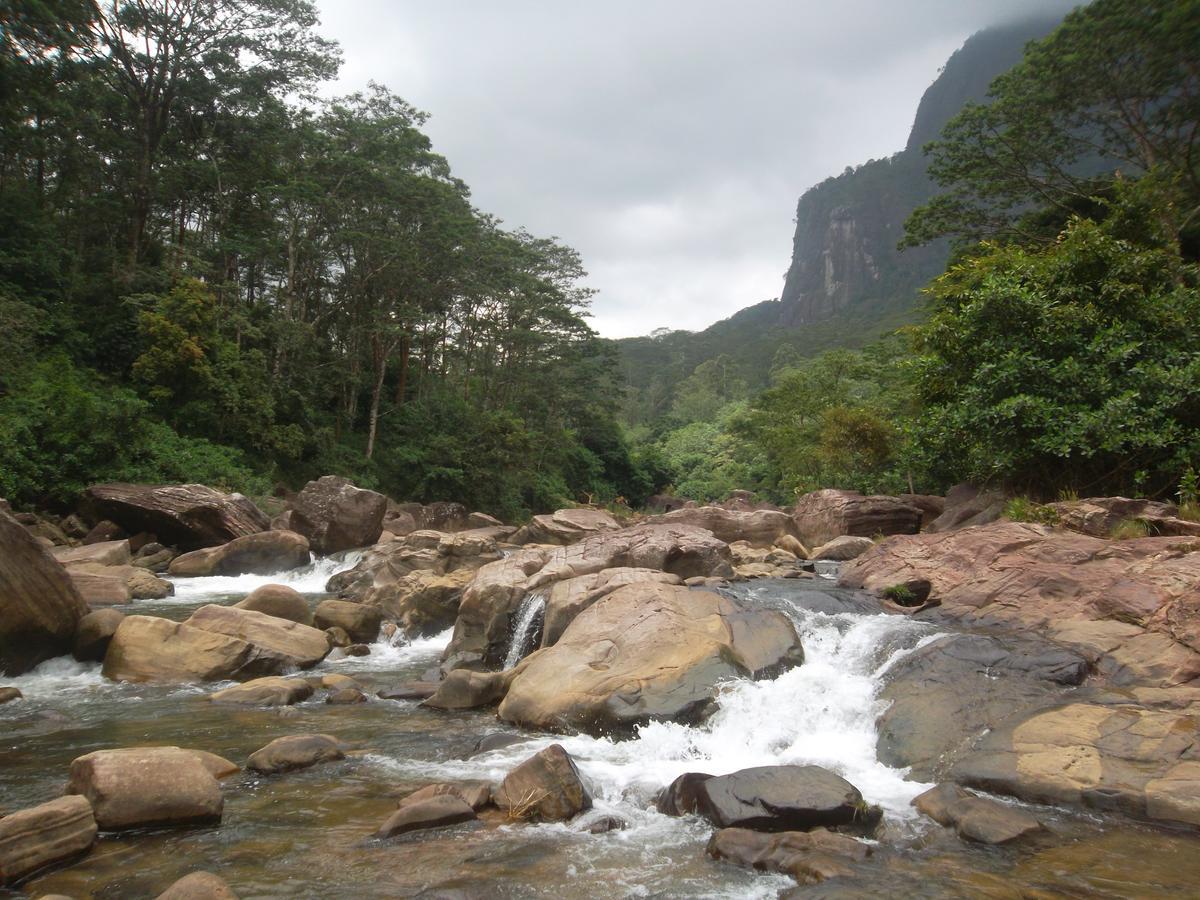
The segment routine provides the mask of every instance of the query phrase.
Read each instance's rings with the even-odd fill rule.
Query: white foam
[[[436,635],[410,640],[399,638],[394,642],[382,637],[369,645],[371,653],[363,657],[347,656],[337,649],[321,664],[337,671],[390,671],[412,666],[423,662],[432,663],[440,659],[442,653],[451,640],[454,628],[450,628]]]
[[[158,604],[178,603],[183,604],[195,604],[205,599],[237,594],[247,594],[266,584],[281,584],[289,586],[302,593],[324,593],[327,580],[334,575],[354,567],[364,554],[361,550],[317,559],[307,565],[293,569],[265,575],[252,574],[185,578],[168,578],[176,586],[174,595],[164,599],[142,602]]]
[[[26,699],[40,699],[57,698],[65,692],[76,694],[102,689],[112,684],[101,675],[101,664],[97,662],[79,662],[68,656],[47,660],[28,672],[13,678],[5,678],[3,684],[19,689]]]

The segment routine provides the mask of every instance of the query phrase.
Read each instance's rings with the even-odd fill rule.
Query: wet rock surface
[[[787,831],[775,834],[768,834],[743,828],[723,828],[715,833],[708,843],[707,852],[713,858],[752,869],[789,875],[802,884],[811,884],[853,873],[852,863],[866,859],[873,852],[869,846],[850,837],[821,829],[805,832]]]
[[[204,763],[192,752],[176,747],[148,747],[97,751],[72,761],[67,791],[84,797],[90,802],[98,827],[105,831],[156,826],[185,826],[214,823],[222,818],[223,802],[220,785]]]
[[[323,762],[340,760],[346,758],[340,743],[335,737],[323,734],[299,734],[278,738],[249,756],[246,769],[263,774],[277,774],[307,768]]]
[[[0,886],[13,884],[31,874],[48,866],[73,860],[91,849],[97,837],[97,826],[90,803],[84,797],[68,796],[0,817]]]
[[[819,827],[853,827],[868,830],[879,822],[880,812],[866,804],[859,790],[835,773],[818,766],[785,766],[751,768],[704,780],[695,786],[697,812],[720,828],[746,828],[761,831],[801,831]]]
[[[574,761],[561,745],[554,744],[527,760],[508,774],[493,795],[494,802],[514,819],[554,822],[568,820],[592,807],[592,797]]]

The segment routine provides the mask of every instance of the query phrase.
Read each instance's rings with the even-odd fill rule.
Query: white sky
[[[608,338],[645,334],[658,327],[700,329],[750,304],[778,296],[790,258],[795,204],[803,190],[849,166],[902,149],[921,95],[948,57],[973,31],[1032,13],[1072,5],[1064,0],[740,0],[607,0],[603,3],[565,0],[319,0],[323,34],[342,44],[345,60],[336,89],[345,94],[376,80],[432,116],[425,129],[458,176],[469,184],[476,207],[541,236],[555,235],[581,252],[594,289],[592,326]]]

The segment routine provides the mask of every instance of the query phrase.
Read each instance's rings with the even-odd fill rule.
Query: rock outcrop
[[[44,660],[70,651],[78,623],[89,610],[63,567],[28,531],[5,512],[0,511],[0,674],[11,676],[21,674]]]
[[[570,545],[601,532],[619,530],[622,526],[611,514],[603,510],[585,509],[565,509],[549,514],[535,516],[511,537],[511,544],[539,544]]]
[[[698,527],[709,531],[720,540],[731,544],[738,541],[744,541],[754,547],[769,548],[785,536],[799,537],[795,522],[787,513],[774,510],[731,510],[716,505],[679,509],[646,519],[645,524],[680,524]]]
[[[915,534],[921,529],[922,510],[895,497],[887,496],[866,496],[853,491],[826,489],[805,494],[798,499],[792,513],[797,535],[804,544],[810,547],[821,545],[843,535],[872,538],[878,535]]]
[[[556,643],[571,622],[583,611],[621,587],[642,582],[651,582],[669,585],[680,585],[684,582],[679,576],[650,569],[625,567],[610,569],[557,582],[552,585],[548,592],[545,604],[541,646],[548,647]]]
[[[302,535],[288,531],[267,531],[234,539],[220,546],[202,549],[183,554],[170,561],[167,572],[174,577],[229,576],[244,574],[270,574],[299,567],[308,563],[310,557],[308,540]]]
[[[526,727],[555,731],[584,731],[595,735],[628,733],[637,726],[653,720],[697,722],[713,711],[718,683],[731,678],[773,675],[802,661],[803,653],[793,625],[782,613],[766,610],[746,611],[720,595],[646,581],[621,588],[578,615],[553,646],[536,652],[518,665],[498,712],[502,719]]]
[[[81,509],[93,521],[107,519],[119,524],[130,534],[144,532],[155,535],[158,541],[185,551],[222,544],[245,535],[266,531],[270,525],[268,517],[247,498],[239,494],[226,494],[204,485],[142,485],[121,483],[91,485],[84,493]]]
[[[522,599],[530,592],[549,588],[557,582],[613,568],[648,568],[683,577],[731,574],[729,548],[706,530],[682,525],[641,525],[630,528],[595,535],[571,546],[553,549],[529,548],[482,567],[463,594],[453,638],[443,657],[443,670],[458,668],[497,668],[503,661],[511,641],[513,618]]]

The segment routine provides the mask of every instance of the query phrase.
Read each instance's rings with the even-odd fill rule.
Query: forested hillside
[[[823,183],[802,198],[800,209],[831,209],[831,233],[849,239],[840,258],[826,247],[827,278],[819,290],[753,307],[699,335],[671,332],[622,343],[628,368],[636,373],[628,409],[641,458],[682,495],[708,501],[739,487],[783,503],[799,492],[829,487],[876,491],[940,491],[964,479],[1044,498],[1109,492],[1196,500],[1200,449],[1200,136],[1200,82],[1193,52],[1200,43],[1200,5],[1194,0],[1160,0],[1147,6],[1122,0],[1099,0],[1075,10],[1047,37],[1029,44],[1019,62],[991,82],[986,103],[969,102],[950,119],[906,184],[928,177],[928,201],[910,196],[902,243],[951,264],[928,286],[923,322],[896,329],[913,302],[915,272],[886,268],[888,254],[866,252],[862,228],[837,210],[869,209],[883,200],[843,200],[840,194],[868,184],[867,197],[886,197],[891,177],[914,165],[914,149]],[[940,81],[927,95],[914,132],[930,135],[936,118],[962,97]],[[906,286],[904,294],[873,294],[869,282]],[[789,315],[809,324],[790,331],[782,326]],[[857,285],[843,271],[871,276]],[[1004,58],[989,41],[989,60]]]
[[[381,85],[335,100],[317,100],[316,90],[337,72],[340,51],[319,35],[314,8],[307,0],[203,0],[158,4],[52,0],[4,6],[0,43],[0,494],[25,505],[67,502],[91,480],[202,481],[257,493],[333,471],[407,500],[452,499],[510,517],[593,495],[637,494],[645,488],[635,477],[613,415],[617,396],[614,347],[596,337],[582,317],[589,301],[578,254],[555,241],[508,228],[472,206],[468,189],[421,131],[426,116]]]

